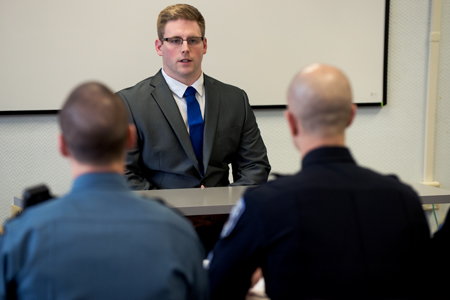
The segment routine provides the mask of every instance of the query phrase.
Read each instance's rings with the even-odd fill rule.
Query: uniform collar
[[[105,172],[101,173],[89,173],[78,176],[74,181],[72,188],[72,192],[77,191],[82,191],[86,189],[119,190],[128,189],[126,182],[122,175],[114,172]]]
[[[313,150],[306,154],[302,161],[302,169],[303,169],[311,165],[321,164],[326,163],[347,163],[356,164],[348,148],[344,147],[322,147]]]

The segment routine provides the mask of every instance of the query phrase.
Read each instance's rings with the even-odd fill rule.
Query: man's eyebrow
[[[166,38],[179,38],[184,39],[180,36],[173,36],[169,37]],[[198,36],[192,35],[194,36],[188,36],[187,39],[196,37],[200,37],[202,36]]]

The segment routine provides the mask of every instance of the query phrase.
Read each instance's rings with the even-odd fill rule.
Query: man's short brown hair
[[[199,11],[194,7],[190,5],[186,4],[174,4],[176,5],[171,5],[162,10],[159,15],[157,21],[157,29],[158,37],[161,41],[164,37],[165,25],[170,21],[183,20],[196,21],[200,28],[202,37],[206,36],[205,35],[205,21],[203,17]]]
[[[93,165],[105,165],[120,159],[124,156],[128,132],[128,115],[123,101],[108,88],[102,84],[94,82],[90,82],[81,85],[74,89],[64,104],[59,114],[59,122],[63,137],[71,154],[78,162]]]

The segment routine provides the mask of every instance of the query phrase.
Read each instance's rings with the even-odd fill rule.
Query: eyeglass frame
[[[181,47],[183,44],[185,40],[189,46],[196,46],[200,44],[201,43],[193,45],[189,44],[188,40],[191,39],[195,38],[196,39],[200,39],[202,43],[204,41],[205,37],[190,37],[186,39],[182,39],[181,37],[169,37],[167,38],[163,38],[162,37],[161,42],[168,42],[170,38],[171,39],[175,39],[182,40],[182,42],[178,45],[172,45],[170,42],[169,44],[173,46],[177,46]]]

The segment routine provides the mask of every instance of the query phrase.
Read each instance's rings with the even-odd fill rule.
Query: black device
[[[41,203],[53,198],[48,187],[46,185],[42,184],[37,186],[31,187],[24,190],[23,195],[23,209],[25,210],[26,208],[36,204]]]

